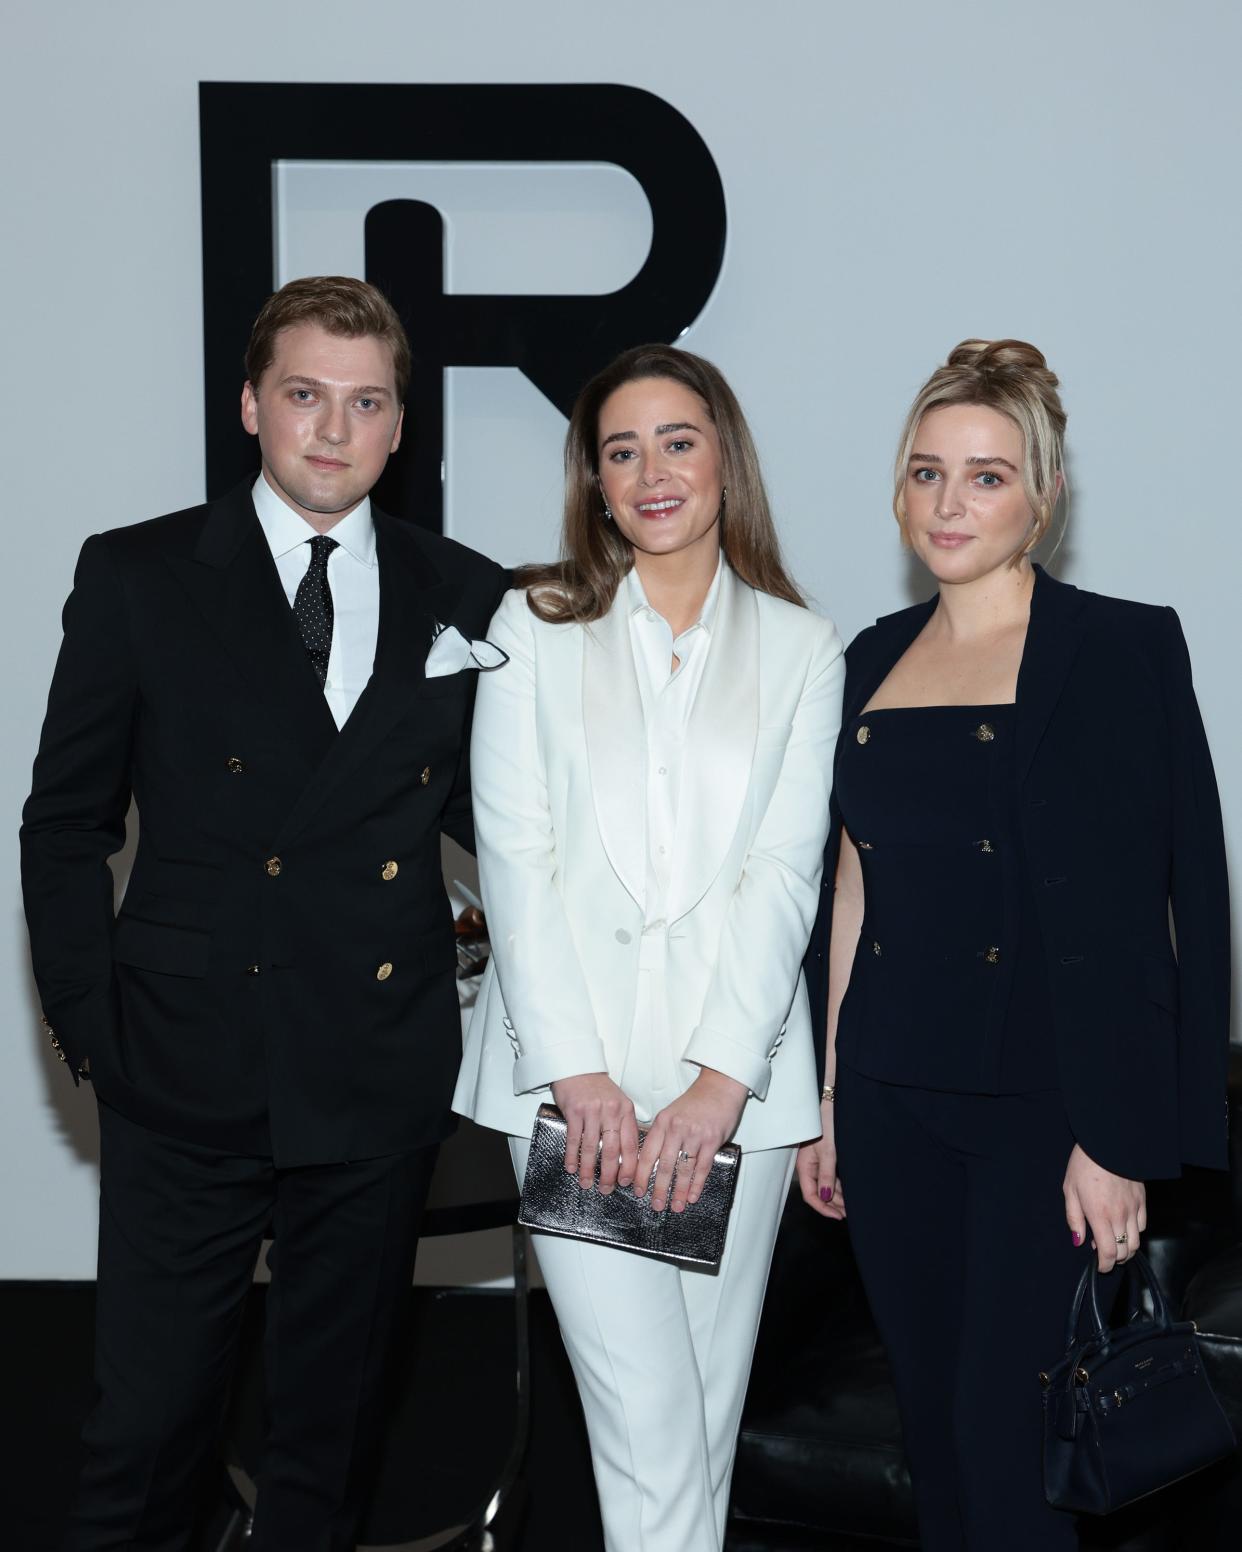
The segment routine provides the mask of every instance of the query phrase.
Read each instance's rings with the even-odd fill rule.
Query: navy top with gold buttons
[[[1038,565],[1014,708],[975,708],[965,732],[972,753],[1012,759],[1012,805],[1020,823],[1029,892],[1022,894],[1014,852],[1019,947],[1007,957],[1008,938],[972,940],[990,921],[971,920],[969,944],[951,931],[962,875],[934,897],[942,913],[929,927],[950,950],[998,947],[996,970],[1014,966],[1034,997],[1044,981],[1054,1029],[1056,1064],[1017,984],[1000,1022],[990,1006],[970,1029],[951,1029],[945,1010],[966,1005],[965,994],[938,971],[938,997],[933,1006],[931,975],[881,979],[870,972],[892,970],[896,947],[860,956],[836,1038],[837,1069],[865,1067],[903,1083],[959,1081],[988,1068],[998,1031],[1003,1041],[1001,1082],[1016,1089],[1041,1078],[1021,1076],[1019,1040],[1024,1028],[1036,1038],[1026,1054],[1056,1082],[1074,1138],[1104,1168],[1133,1180],[1177,1177],[1185,1163],[1221,1170],[1229,1164],[1226,1086],[1230,1015],[1230,901],[1219,801],[1184,637],[1174,611],[1090,593],[1057,581]],[[825,1057],[834,892],[845,797],[854,836],[873,843],[862,865],[876,864],[887,823],[920,813],[931,844],[945,840],[928,778],[864,758],[900,744],[914,756],[917,727],[967,711],[860,713],[939,607],[937,597],[882,618],[859,633],[846,652],[845,718],[834,758],[834,791],[819,910],[804,963],[819,1056]],[[871,867],[870,901],[891,933],[900,933],[900,900],[884,887],[888,875]],[[960,820],[960,788],[949,786],[943,811]],[[992,742],[969,741],[984,720],[994,726]],[[959,840],[1003,838],[973,825]],[[1023,953],[1023,922],[1043,943]],[[955,762],[940,767],[942,779],[970,771]],[[884,1022],[870,1018],[863,999],[868,991]],[[994,808],[1004,818],[1004,793],[993,785]],[[864,724],[872,735],[860,746],[856,734]],[[1007,857],[996,849],[980,863]]]
[[[864,878],[865,910],[861,936],[839,1022],[838,1042],[850,1049],[850,1065],[879,1080],[937,1089],[978,1093],[1017,1093],[1057,1088],[1055,1042],[1041,939],[1021,848],[1013,770],[1015,709],[1013,705],[896,708],[864,712],[847,729],[837,773],[837,798],[845,826],[858,848]]]

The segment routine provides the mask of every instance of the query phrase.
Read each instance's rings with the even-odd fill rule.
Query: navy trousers
[[[839,1169],[852,1244],[879,1331],[892,1365],[915,1494],[922,1552],[1065,1552],[1078,1547],[1074,1518],[1045,1504],[1042,1488],[1040,1372],[1062,1353],[1068,1308],[1090,1249],[1074,1247],[1064,1214],[1062,1180],[1074,1142],[1057,1092],[1004,1096],[966,1095],[895,1086],[844,1069],[838,1075],[835,1111]]]

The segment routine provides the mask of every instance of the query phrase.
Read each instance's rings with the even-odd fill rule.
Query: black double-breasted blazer
[[[1060,1087],[1074,1136],[1093,1160],[1134,1180],[1176,1176],[1184,1163],[1224,1168],[1227,1161],[1226,1079],[1230,1004],[1230,943],[1228,886],[1219,799],[1181,627],[1174,610],[1103,597],[1059,582],[1037,567],[1028,633],[1017,684],[1015,778],[1024,852],[1044,952]],[[934,612],[935,599],[881,619],[858,636],[848,650],[841,756],[848,727]],[[823,877],[822,905],[807,957],[808,986],[821,1034],[826,1022],[828,949],[841,817],[835,802]],[[866,1032],[852,1027],[838,1036],[838,1055],[848,1066]],[[910,1028],[919,1027],[921,992],[916,980],[894,995],[908,997]]]
[[[424,667],[437,624],[480,638],[506,584],[501,568],[464,547],[374,511],[380,594],[378,640],[372,677],[339,733],[309,663],[246,484],[219,501],[88,539],[79,561],[21,835],[23,885],[36,980],[52,1033],[73,1072],[86,1060],[101,1099],[145,1126],[225,1150],[269,1154],[286,1166],[389,1154],[433,1142],[450,1130],[449,1101],[460,1054],[453,923],[441,876],[440,831],[472,847],[466,752],[476,673],[427,678]],[[108,857],[122,846],[131,794],[137,805],[140,837],[127,890],[115,921]]]

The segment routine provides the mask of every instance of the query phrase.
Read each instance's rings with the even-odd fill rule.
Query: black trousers
[[[255,1552],[342,1552],[353,1548],[374,1440],[390,1338],[408,1301],[420,1219],[435,1159],[435,1148],[352,1163],[277,1171],[269,1159],[224,1153],[145,1130],[101,1103],[101,1195],[96,1334],[97,1402],[84,1428],[85,1462],[66,1544],[67,1552],[178,1551],[188,1547],[196,1501],[218,1437],[244,1307],[262,1237],[274,1234],[265,1344],[268,1426],[252,1542]]]
[[[1074,1247],[1064,1217],[1062,1181],[1074,1141],[1056,1092],[994,1097],[936,1092],[881,1083],[850,1070],[839,1073],[835,1109],[839,1169],[852,1244],[879,1331],[892,1365],[915,1493],[922,1552],[1055,1552],[1079,1546],[1073,1517],[1046,1505],[1042,1490],[1040,1373],[1060,1356],[1071,1298],[1090,1249]]]

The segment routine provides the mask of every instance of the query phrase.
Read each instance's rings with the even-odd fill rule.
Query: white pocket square
[[[453,626],[438,625],[425,665],[425,677],[430,678],[452,675],[471,668],[484,671],[496,669],[508,662],[508,655],[485,639],[468,640]]]

